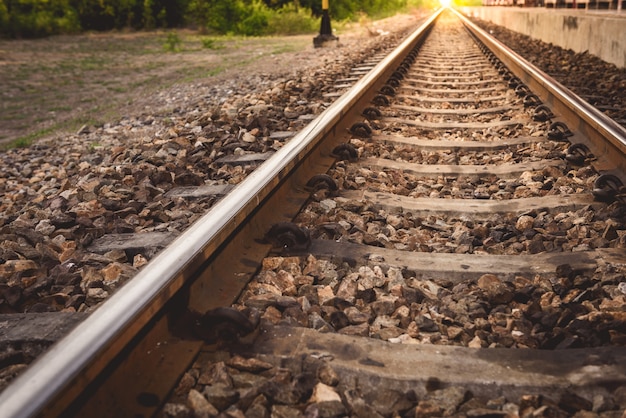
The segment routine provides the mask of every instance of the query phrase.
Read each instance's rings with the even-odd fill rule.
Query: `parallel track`
[[[451,283],[472,285],[487,274],[514,282],[518,276],[555,276],[558,267],[568,266],[575,272],[591,272],[608,265],[618,269],[626,255],[622,248],[566,249],[558,239],[537,251],[525,249],[497,254],[472,241],[447,245],[450,235],[433,235],[427,241],[400,241],[396,234],[384,231],[385,214],[395,215],[393,232],[403,229],[418,233],[445,229],[436,218],[469,219],[477,225],[497,213],[515,218],[546,213],[550,216],[587,207],[606,212],[609,203],[593,200],[595,195],[609,201],[621,200],[618,180],[623,179],[625,130],[573,96],[471,24],[464,21],[473,38],[462,40],[465,30],[448,21],[458,19],[451,11],[439,11],[311,124],[237,186],[208,213],[153,260],[133,280],[44,355],[0,395],[1,416],[59,415],[64,412],[83,416],[150,415],[163,403],[176,381],[205,346],[188,312],[206,312],[235,303],[251,308],[252,292],[247,286],[271,250],[294,257],[311,255],[353,268],[383,266],[403,272],[403,280],[435,298],[451,291],[435,283],[442,278]],[[503,395],[509,398],[535,391],[562,397],[566,388],[586,397],[609,396],[614,388],[626,382],[626,355],[620,347],[573,349],[562,352],[489,348],[473,349],[435,345],[405,346],[379,341],[399,338],[371,328],[366,332],[377,337],[376,341],[344,334],[329,333],[260,321],[262,333],[253,344],[238,351],[286,368],[292,358],[331,357],[346,390],[375,381],[404,392],[411,386],[420,398],[435,386],[464,385],[477,396]],[[513,184],[523,177],[566,177],[570,163],[556,156],[568,153],[569,142],[586,144],[593,157],[595,171],[614,175],[604,183],[558,184],[563,188],[543,194],[551,182],[523,196],[516,195]],[[332,205],[344,209],[354,205],[381,224],[376,229],[339,216]],[[552,141],[546,131],[558,136],[563,126],[572,127],[573,136]],[[522,94],[527,87],[537,96],[535,106],[525,106]],[[447,371],[452,358],[458,358],[454,374]],[[294,220],[298,227],[275,227]],[[438,18],[446,29],[433,28]],[[530,152],[539,150],[543,160]]]

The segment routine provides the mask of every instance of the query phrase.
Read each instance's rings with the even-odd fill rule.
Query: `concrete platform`
[[[473,7],[460,9],[464,14],[482,19],[545,42],[578,52],[587,51],[607,62],[626,69],[626,10],[559,9],[538,7],[534,8],[502,7]]]

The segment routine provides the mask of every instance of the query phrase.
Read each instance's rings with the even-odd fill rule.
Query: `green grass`
[[[272,50],[271,54],[275,55],[279,55],[279,54],[297,51],[299,48],[296,46],[288,44],[276,47]]]
[[[57,129],[54,127],[40,130],[13,140],[0,146],[0,149],[5,149],[20,148],[27,147],[31,145],[33,141],[51,133]]]
[[[217,67],[208,70],[207,75],[211,76],[215,76],[225,71],[225,68],[223,67]]]
[[[68,106],[57,106],[49,109],[49,111],[53,112],[68,111],[72,109],[72,107]]]
[[[109,90],[118,93],[123,93],[128,91],[128,88],[118,86],[114,86],[112,87],[108,87]]]
[[[164,50],[168,52],[179,52],[181,49],[182,40],[176,32],[169,32],[167,35],[163,45]]]
[[[95,142],[90,143],[88,147],[89,151],[92,152],[102,147],[102,146],[99,142],[95,141]]]
[[[201,40],[202,46],[203,48],[213,50],[217,50],[222,49],[225,47],[223,45],[218,39],[214,38],[202,38]]]

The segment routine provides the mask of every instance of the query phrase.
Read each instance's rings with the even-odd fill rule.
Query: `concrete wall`
[[[614,11],[596,12],[583,10],[503,7],[476,7],[462,9],[463,13],[471,15],[529,36],[577,52],[587,51],[607,62],[612,63],[622,68],[626,68],[626,12],[618,13]]]

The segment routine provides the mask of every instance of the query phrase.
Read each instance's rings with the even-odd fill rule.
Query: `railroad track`
[[[437,13],[351,88],[327,110],[223,198],[188,231],[178,237],[121,290],[45,354],[0,395],[3,416],[61,415],[173,415],[184,410],[207,416],[229,409],[230,416],[294,416],[305,411],[316,416],[434,416],[464,413],[475,416],[526,412],[568,414],[578,410],[620,411],[625,380],[624,235],[622,191],[624,130],[549,80],[451,10]]]

